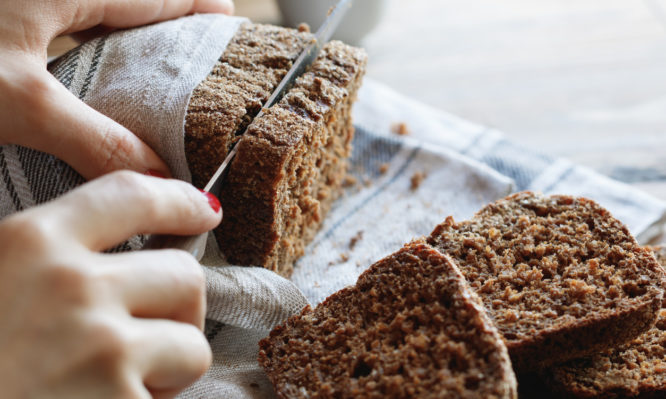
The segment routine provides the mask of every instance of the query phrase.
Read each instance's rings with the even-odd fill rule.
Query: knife
[[[292,66],[273,92],[254,119],[261,117],[266,109],[274,106],[292,86],[297,78],[303,74],[309,65],[313,63],[319,54],[324,44],[328,42],[351,6],[354,0],[340,0],[334,7],[330,9],[327,18],[315,34],[313,39],[301,53]],[[205,249],[208,232],[199,235],[189,236],[167,235],[151,235],[142,249],[150,250],[170,248],[181,249],[190,253],[198,260],[202,259]],[[204,190],[220,197],[223,181],[228,171],[228,167],[237,153],[237,146],[235,144],[204,188]],[[248,130],[247,126],[241,136]]]

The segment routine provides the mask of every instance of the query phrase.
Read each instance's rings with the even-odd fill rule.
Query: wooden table
[[[515,140],[554,155],[566,157],[644,190],[666,201],[666,43],[666,0],[541,0],[537,2],[526,0],[393,0],[381,25],[363,41],[370,57],[368,76],[388,84],[400,92],[441,109],[474,121],[498,128]],[[280,17],[274,0],[236,0],[237,13],[259,22],[280,23]]]

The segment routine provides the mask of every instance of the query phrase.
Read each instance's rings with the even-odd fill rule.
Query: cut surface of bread
[[[507,352],[500,336],[489,320],[478,297],[469,288],[452,260],[423,242],[409,243],[399,251],[377,262],[360,276],[355,286],[346,288],[332,295],[313,310],[309,307],[273,330],[268,338],[261,341],[259,359],[281,398],[516,398],[516,383]]]
[[[482,208],[471,220],[457,223],[450,217],[436,228],[428,239],[429,243],[452,257],[473,289],[479,294],[490,316],[506,342],[515,371],[529,371],[592,354],[627,342],[650,328],[654,322],[661,306],[664,272],[650,251],[640,247],[624,225],[611,216],[609,212],[591,200],[566,196],[544,196],[526,192],[513,195]]]
[[[666,307],[660,311],[657,322],[652,328],[628,344],[582,359],[578,359],[547,371],[545,380],[549,382],[552,389],[569,397],[582,398],[666,398]],[[666,251],[662,248],[656,248],[656,254],[662,266],[666,267]]]
[[[207,78],[198,85],[193,92],[187,110],[185,129],[185,149],[194,185],[201,188],[207,183],[226,156],[232,145],[237,139],[237,134],[241,133],[254,118],[275,88],[312,37],[310,33],[268,25],[246,23],[241,26],[230,42],[225,51]]]
[[[189,106],[186,127],[186,151],[195,184],[202,185],[210,178],[233,144],[238,143],[238,152],[229,168],[220,197],[224,211],[224,220],[215,232],[220,248],[232,264],[262,266],[286,276],[291,274],[294,262],[303,254],[305,246],[314,237],[333,202],[341,193],[354,133],[351,117],[351,108],[364,73],[367,57],[364,51],[335,41],[326,44],[315,61],[276,105],[264,111],[261,117],[255,118],[267,98],[312,36],[308,33],[290,29],[258,25],[247,25],[236,35],[213,72],[194,92]],[[248,131],[241,137],[237,136],[246,126]]]

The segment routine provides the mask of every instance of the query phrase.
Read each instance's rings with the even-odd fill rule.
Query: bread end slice
[[[259,361],[269,375],[280,398],[431,398],[446,396],[472,398],[516,398],[516,383],[507,352],[500,336],[485,312],[479,299],[467,285],[462,275],[451,259],[423,242],[413,242],[397,252],[377,262],[359,277],[356,285],[337,292],[313,310],[308,308],[271,332],[270,336],[260,342]]]

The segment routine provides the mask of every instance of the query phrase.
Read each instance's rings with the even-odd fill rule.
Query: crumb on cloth
[[[349,249],[352,250],[353,250],[356,245],[363,237],[363,230],[359,230],[356,234],[356,235],[351,238],[349,244]]]
[[[388,171],[389,167],[389,164],[387,163],[382,163],[379,168],[379,173],[383,175],[384,174]]]
[[[415,172],[410,179],[411,184],[410,185],[410,190],[414,191],[418,189],[426,177],[427,176],[425,172]]]
[[[358,184],[358,180],[355,177],[348,174],[347,174],[344,179],[342,183],[342,186],[346,188],[349,187],[355,186]]]
[[[392,125],[392,129],[393,133],[397,134],[402,136],[410,134],[410,130],[408,126],[405,122],[400,122]]]

